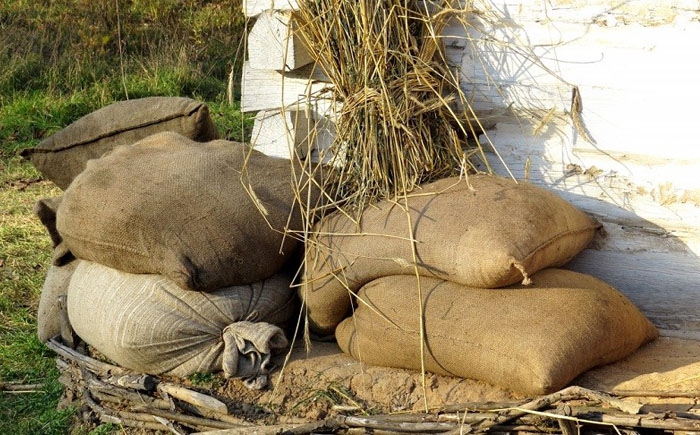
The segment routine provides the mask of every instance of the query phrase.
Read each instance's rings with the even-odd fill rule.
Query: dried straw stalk
[[[298,32],[322,71],[332,84],[330,99],[341,109],[336,119],[336,135],[328,153],[334,170],[323,181],[323,189],[328,198],[336,199],[341,207],[357,216],[366,205],[376,199],[398,197],[422,183],[470,169],[470,159],[479,148],[469,149],[466,138],[475,130],[468,124],[470,117],[456,109],[455,101],[465,102],[455,75],[450,71],[442,49],[441,33],[453,11],[450,1],[420,2],[409,0],[299,0]]]

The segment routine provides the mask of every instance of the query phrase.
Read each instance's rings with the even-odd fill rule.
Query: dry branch
[[[175,398],[191,404],[195,406],[210,410],[216,413],[222,414],[226,414],[228,413],[226,405],[222,402],[210,396],[170,383],[160,383],[157,388],[161,394],[166,394]]]
[[[554,432],[577,433],[581,426],[601,426],[614,427],[623,432],[644,429],[671,431],[700,431],[700,417],[690,413],[672,413],[662,414],[640,413],[643,404],[622,400],[617,396],[574,386],[524,403],[470,403],[446,406],[436,412],[370,416],[336,415],[321,421],[263,426],[254,426],[242,418],[226,414],[226,406],[217,399],[171,382],[160,382],[160,388],[144,389],[143,375],[96,360],[64,346],[52,340],[48,346],[58,352],[57,366],[62,373],[60,381],[66,386],[66,394],[81,400],[100,421],[151,430],[168,430],[172,433],[185,433],[189,430],[208,431],[212,434],[260,434],[264,435],[279,434],[301,435],[321,432],[338,433],[354,428],[361,428],[388,433],[485,433],[523,431],[534,433],[550,433]],[[643,392],[626,392],[632,396],[647,395]],[[3,389],[24,387],[5,384]],[[679,397],[677,393],[668,392],[669,397]],[[158,384],[155,376],[151,381]]]
[[[6,383],[0,383],[0,391],[3,391],[7,393],[16,394],[34,393],[43,390],[45,384],[28,384]]]
[[[90,370],[95,373],[104,376],[124,376],[133,375],[133,372],[126,369],[96,360],[64,346],[53,339],[49,339],[46,344],[47,347],[64,358]]]

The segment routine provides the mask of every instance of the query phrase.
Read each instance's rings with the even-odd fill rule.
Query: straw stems
[[[456,94],[460,92],[457,81],[447,67],[439,34],[450,16],[439,11],[449,9],[449,2],[432,2],[430,11],[425,3],[396,0],[364,0],[348,2],[340,0],[300,0],[298,31],[319,67],[332,83],[331,96],[341,109],[336,121],[336,135],[330,149],[332,166],[336,169],[323,183],[332,198],[340,198],[349,209],[359,210],[376,199],[395,197],[413,189],[416,185],[458,172],[468,162],[466,133],[469,129],[461,125],[468,118],[459,116],[455,111]]]

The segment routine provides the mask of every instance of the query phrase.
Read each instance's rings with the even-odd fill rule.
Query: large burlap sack
[[[294,292],[290,288],[290,278],[285,275],[277,275],[267,280],[249,285],[224,288],[208,293],[184,290],[165,277],[157,275],[124,273],[89,261],[81,261],[75,271],[68,290],[68,315],[75,332],[86,342],[117,364],[143,373],[172,375],[183,377],[198,372],[214,372],[223,370],[226,377],[251,377],[264,376],[271,367],[270,359],[273,351],[287,346],[287,340],[281,328],[295,313],[297,306]]]
[[[590,276],[559,269],[546,269],[534,275],[531,286],[516,285],[505,289],[478,289],[439,279],[426,277],[421,279],[425,341],[425,369],[434,373],[477,379],[525,394],[546,394],[560,389],[584,371],[622,358],[658,336],[657,330],[624,295],[605,283]],[[416,278],[409,276],[388,276],[371,282],[362,288],[357,299],[362,299],[353,316],[345,320],[337,327],[336,336],[341,350],[369,364],[420,370],[419,297]]]
[[[448,178],[426,185],[410,194],[408,200],[384,201],[363,211],[359,227],[344,214],[333,214],[315,226],[316,239],[307,245],[306,285],[301,287],[300,294],[306,306],[312,329],[321,334],[329,334],[346,315],[351,302],[351,295],[367,282],[383,276],[415,273],[414,264],[421,275],[432,276],[479,288],[496,288],[527,280],[530,275],[544,268],[562,266],[590,243],[599,225],[582,212],[555,194],[542,188],[500,177],[481,175],[464,179]]]
[[[37,316],[37,334],[40,341],[45,342],[57,335],[61,333],[61,318],[58,298],[67,294],[70,280],[80,260],[75,260],[60,266],[52,265],[47,272],[41,292]]]
[[[114,103],[86,115],[43,141],[34,148],[22,152],[23,156],[27,157],[43,175],[65,190],[71,182],[84,168],[88,160],[98,158],[118,145],[131,144],[155,133],[165,131],[174,131],[197,141],[208,141],[218,138],[217,130],[210,118],[208,108],[205,103],[182,97],[149,97]]]
[[[175,133],[159,133],[132,145],[120,146],[104,157],[91,161],[65,192],[57,214],[57,229],[70,252],[79,258],[94,261],[125,272],[163,274],[185,289],[205,291],[258,281],[277,273],[292,256],[299,242],[284,233],[284,229],[297,230],[302,229],[302,219],[293,194],[290,160],[271,158],[240,143],[220,140],[199,144]]]

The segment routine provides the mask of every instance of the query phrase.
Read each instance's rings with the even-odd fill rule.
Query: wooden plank
[[[696,41],[700,38],[697,8],[685,11],[681,9],[687,1],[669,2],[671,9],[650,1],[627,2],[627,6],[647,4],[652,21],[660,12],[655,7],[676,12],[673,24],[655,26],[625,25],[624,21],[637,22],[643,19],[635,15],[620,15],[624,9],[609,8],[608,12],[618,17],[614,26],[596,22],[610,2],[593,2],[595,7],[566,7],[564,1],[555,2],[555,8],[545,7],[549,2],[523,1],[508,1],[500,12],[502,19],[480,20],[469,32],[470,39],[462,59],[462,82],[478,108],[510,107],[522,110],[538,110],[545,113],[553,107],[561,114],[569,110],[572,85],[577,85],[583,97],[583,120],[599,147],[610,146],[616,150],[676,158],[692,153],[697,157],[700,153],[692,135],[684,134],[682,127],[693,125],[694,111],[671,109],[684,106],[700,97],[700,88],[694,84],[700,72],[700,65],[687,61],[687,54],[697,51]],[[669,141],[678,142],[674,147],[658,147]],[[491,15],[497,15],[500,11],[492,10]]]
[[[251,138],[251,144],[259,151],[271,156],[289,159],[292,154],[292,150],[296,149],[302,159],[308,154],[308,136],[313,127],[313,121],[302,111],[286,111],[274,110],[258,112],[255,118]]]
[[[700,290],[698,269],[700,262],[696,256],[673,253],[666,253],[651,251],[604,251],[593,249],[587,249],[576,257],[566,268],[595,276],[619,289],[649,317],[656,326],[666,331],[700,331],[700,315],[697,310],[700,299]]]
[[[279,109],[283,107],[296,106],[302,107],[311,101],[322,97],[324,92],[331,85],[322,81],[323,75],[312,65],[289,72],[282,72],[252,68],[248,62],[243,65],[242,82],[241,111],[246,112],[253,112],[263,110]]]
[[[311,65],[294,71],[284,72],[252,68],[247,61],[243,66],[243,74],[241,94],[241,112],[255,112],[262,110],[278,109],[291,106],[301,107],[315,104],[325,96],[324,91],[328,90],[330,84],[321,80],[325,79],[319,70]]]
[[[313,111],[272,110],[259,112],[256,116],[251,137],[251,142],[255,149],[271,156],[289,159],[291,155],[292,145],[296,148],[299,157],[304,158],[311,152],[310,158],[312,162],[323,162],[328,163],[332,157],[328,152],[335,134],[335,124],[331,119]]]
[[[266,10],[295,10],[299,8],[296,0],[243,0],[243,11],[245,16],[250,17],[254,17]]]
[[[269,10],[259,14],[248,36],[248,56],[250,67],[257,69],[267,69],[291,71],[313,62],[312,57],[296,32],[296,28],[292,14],[288,11],[275,11]]]

